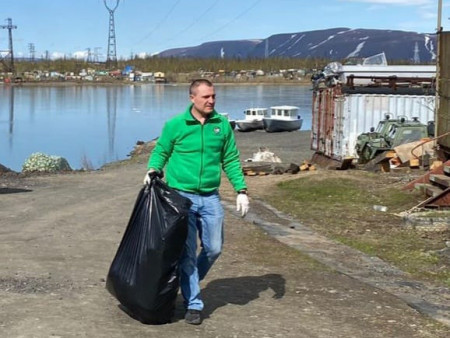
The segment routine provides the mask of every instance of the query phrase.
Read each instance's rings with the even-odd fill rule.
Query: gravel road
[[[311,258],[307,255],[272,236],[255,222],[255,216],[270,223],[272,216],[253,211],[253,218],[239,218],[233,210],[234,194],[226,181],[221,189],[226,212],[226,229],[224,253],[201,286],[206,305],[204,323],[198,327],[184,324],[182,304],[179,300],[173,323],[160,326],[144,325],[132,319],[119,309],[118,303],[105,289],[105,276],[122,236],[145,172],[147,156],[143,155],[132,160],[109,165],[99,171],[57,175],[44,175],[9,180],[1,175],[0,212],[0,331],[3,337],[272,337],[448,337],[448,327],[443,326],[425,316],[396,296],[340,272]],[[250,134],[235,132],[243,159],[248,158],[262,146],[267,147],[284,161],[298,163],[310,157],[309,132],[298,132],[271,134],[257,132]],[[248,178],[252,198],[257,198],[257,188],[266,189],[286,175]]]

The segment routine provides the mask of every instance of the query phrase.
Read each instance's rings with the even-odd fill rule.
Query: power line
[[[177,0],[173,6],[170,9],[165,16],[155,27],[152,31],[151,31],[139,41],[136,43],[139,44],[141,43],[148,38],[159,28],[161,28],[162,25],[167,19],[177,6],[179,4],[180,0]]]
[[[247,13],[255,7],[256,7],[261,0],[256,0],[253,4],[242,12],[232,19],[227,23],[223,25],[213,32],[208,34],[198,40],[204,41],[209,38],[209,37],[214,35],[221,31],[227,27],[232,23]]]
[[[201,18],[207,14],[217,5],[220,0],[217,0],[211,5],[203,12],[196,18],[193,21],[193,22],[186,27],[181,30],[170,38],[169,39],[165,39],[166,45],[168,44],[166,43],[174,40],[180,36],[180,34],[186,33],[189,29],[190,29],[196,24],[197,24],[200,19]]]

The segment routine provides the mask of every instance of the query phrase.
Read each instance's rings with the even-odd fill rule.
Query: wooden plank
[[[304,164],[300,166],[300,171],[305,171],[309,169],[309,166],[306,164]]]
[[[430,175],[429,179],[430,181],[439,185],[446,188],[450,187],[450,177],[445,175],[433,174],[434,175]]]
[[[434,160],[430,167],[430,170],[433,170],[442,166],[443,164],[443,162],[439,160],[435,160],[435,162]],[[445,166],[444,168],[444,173],[445,171]]]
[[[411,158],[409,161],[410,164],[408,165],[412,168],[416,168],[420,166],[420,162],[419,159],[415,158]]]
[[[414,186],[415,184],[420,183],[429,183],[430,181],[429,179],[430,175],[435,174],[443,174],[443,166],[445,167],[446,166],[450,166],[450,160],[447,160],[442,166],[438,166],[432,169],[428,172],[422,176],[406,184],[402,189],[405,190],[411,190]]]
[[[444,174],[446,175],[450,175],[450,165],[444,165],[443,170]]]
[[[393,158],[397,156],[396,152],[394,150],[390,150],[385,152],[385,157],[388,158]]]
[[[422,189],[426,196],[430,197],[434,197],[437,196],[443,192],[443,189],[440,188],[436,186],[429,184],[423,184]]]
[[[281,163],[274,163],[248,162],[243,165],[243,169],[244,175],[251,176],[259,175],[262,176],[270,174],[282,174],[287,173],[294,174],[299,173],[300,169],[298,165],[294,163],[287,164]],[[307,170],[309,169],[309,165],[305,165]]]

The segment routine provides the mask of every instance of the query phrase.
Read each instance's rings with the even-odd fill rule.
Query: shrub
[[[58,156],[51,155],[47,155],[43,153],[33,153],[24,163],[22,167],[23,172],[31,172],[35,171],[44,172],[68,171],[72,170],[68,162],[65,158]]]

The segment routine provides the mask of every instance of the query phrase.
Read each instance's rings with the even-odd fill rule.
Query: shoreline
[[[44,87],[53,86],[57,87],[82,86],[116,86],[139,85],[159,85],[164,86],[185,85],[189,85],[189,82],[175,82],[159,83],[139,81],[117,80],[112,81],[37,81],[10,83],[0,82],[0,85],[12,87],[37,87],[41,86]],[[275,85],[298,86],[311,86],[311,80],[297,81],[290,80],[274,81],[215,81],[215,79],[208,79],[217,86],[247,85],[249,86],[260,85]]]
[[[271,133],[260,130],[249,132],[242,132],[235,130],[234,133],[237,146],[240,153],[241,163],[250,158],[262,148],[272,152],[282,160],[282,163],[291,163],[300,164],[302,161],[311,159],[313,152],[310,148],[310,130],[300,130],[291,132]],[[127,157],[119,160],[106,163],[96,169],[89,170],[81,169],[74,169],[70,171],[42,172],[30,172],[16,171],[5,166],[4,164],[0,163],[0,177],[5,180],[9,179],[47,175],[67,174],[81,172],[93,172],[102,170],[105,168],[133,160],[135,157],[148,156],[157,138],[141,143],[137,140]]]

